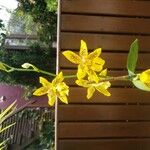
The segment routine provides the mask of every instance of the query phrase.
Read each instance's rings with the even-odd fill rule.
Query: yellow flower
[[[67,96],[68,96],[69,91],[69,87],[63,82],[62,82],[64,78],[63,75],[63,73],[61,72],[53,79],[52,83],[51,83],[44,78],[42,77],[39,78],[40,82],[43,86],[36,90],[33,94],[33,95],[38,96],[44,95],[47,94],[49,100],[48,102],[50,106],[53,106],[57,97],[63,102],[67,104],[68,104]]]
[[[140,74],[140,81],[144,83],[144,84],[150,88],[150,69],[149,69],[145,71]]]
[[[92,52],[88,54],[88,51],[87,46],[85,41],[81,40],[81,43],[79,55],[77,55],[77,54],[73,52],[68,50],[69,51],[64,51],[63,54],[67,59],[73,63],[78,65],[77,78],[80,79],[84,78],[87,74],[88,75],[90,79],[94,80],[96,83],[98,80],[98,78],[96,72],[100,72],[103,68],[103,66],[105,63],[105,61],[101,58],[99,57],[101,53],[101,48],[98,48],[96,49]]]
[[[100,77],[99,79],[99,83],[91,81],[92,80],[86,80],[82,79],[76,80],[76,84],[83,87],[87,88],[87,99],[90,99],[93,95],[96,89],[97,91],[98,89],[98,93],[99,92],[105,95],[105,96],[109,96],[111,95],[108,91],[107,89],[111,86],[110,82],[108,81],[101,82],[101,80],[104,78]],[[98,75],[102,76],[106,76],[107,72],[106,68],[105,70],[104,70]]]

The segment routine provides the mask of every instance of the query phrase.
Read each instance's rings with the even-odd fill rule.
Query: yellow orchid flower
[[[145,71],[140,74],[140,81],[143,82],[146,86],[150,88],[150,69],[149,69]]]
[[[69,50],[63,52],[63,54],[67,59],[73,63],[78,65],[77,76],[78,79],[80,79],[84,78],[87,74],[91,80],[92,79],[96,82],[98,82],[98,78],[96,72],[100,72],[103,68],[103,66],[105,63],[105,61],[101,58],[99,57],[101,53],[101,48],[98,48],[96,49],[92,52],[88,54],[88,50],[87,45],[85,41],[81,40],[81,43],[79,55],[78,55],[75,53]]]
[[[53,106],[55,102],[57,97],[64,103],[68,104],[68,101],[67,97],[69,93],[69,87],[63,82],[64,76],[63,78],[63,73],[61,72],[53,79],[52,83],[51,83],[44,78],[42,77],[39,78],[40,82],[43,86],[36,90],[33,94],[33,95],[38,96],[39,96],[47,94],[48,98],[48,102],[50,106]]]
[[[102,78],[103,80],[102,76],[106,76],[107,72],[107,69],[103,70],[99,75],[101,76],[99,79],[99,83],[95,82],[92,81],[94,80],[89,80],[89,77],[88,80],[81,79],[77,80],[76,79],[76,84],[83,87],[87,88],[87,99],[90,99],[93,95],[96,89],[97,91],[98,89],[98,93],[99,92],[105,95],[105,96],[109,96],[111,95],[108,91],[107,89],[111,86],[110,82],[108,81],[101,82]]]

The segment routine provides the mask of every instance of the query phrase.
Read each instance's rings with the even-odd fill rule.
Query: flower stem
[[[76,75],[65,75],[64,78],[76,78],[78,76]]]
[[[35,70],[36,69],[31,69],[17,68],[13,67],[3,63],[5,66],[6,67],[9,69],[5,70],[5,71],[9,73],[10,72],[18,71],[19,72],[35,72],[44,74],[49,76],[56,77],[56,74],[49,72],[46,71],[38,68]],[[64,78],[75,78],[78,76],[74,75],[68,75],[64,76]]]
[[[18,68],[10,67],[10,70],[6,71],[9,72],[17,71],[22,72],[36,72],[41,73],[46,75],[55,77],[56,75],[56,74],[49,72],[39,69],[38,70],[30,69],[26,69]]]
[[[20,72],[18,71],[23,72],[35,72],[44,74],[49,76],[56,77],[56,74],[42,70],[38,68],[37,69],[31,68],[33,69],[19,68],[12,67],[8,65],[3,63],[3,65],[7,68],[9,68],[4,71],[9,72],[17,71]],[[130,80],[131,80],[139,74],[136,74],[132,76],[127,75],[121,76],[112,77],[110,76],[98,76],[103,79],[100,80],[100,82],[110,81],[123,80],[127,81]],[[64,78],[75,78],[78,76],[74,74],[75,75],[65,75]]]
[[[103,76],[103,80],[102,78],[99,83],[109,81],[133,81],[131,80],[137,76],[136,74],[132,76],[126,75],[122,76],[110,77],[111,76],[104,78]]]

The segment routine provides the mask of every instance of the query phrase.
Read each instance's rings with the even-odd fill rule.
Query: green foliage
[[[0,57],[2,62],[14,67],[22,67],[20,66],[26,62],[37,66],[39,68],[43,70],[47,70],[51,72],[55,72],[55,50],[51,48],[50,50],[48,47],[48,49],[40,47],[38,43],[35,43],[35,44],[31,46],[29,50],[21,51],[11,51],[3,49],[4,50],[0,50]],[[3,82],[13,84],[20,84],[25,85],[36,86],[39,84],[38,82],[40,74],[35,73],[31,72],[17,72],[9,73],[2,71],[0,75],[0,81]]]
[[[44,121],[43,124],[40,134],[39,138],[30,145],[29,146],[24,149],[26,150],[44,150],[42,149],[49,150],[54,150],[54,124],[50,121]]]
[[[36,140],[25,148],[24,150],[44,150],[42,149],[49,150],[54,150],[54,131],[55,133],[54,125],[54,121],[46,117],[46,113],[48,113],[48,110],[45,110],[45,111],[42,116],[42,117],[40,116],[39,111],[30,109],[27,110],[26,109],[20,117],[22,117],[22,115],[24,115],[28,118],[35,118],[33,119],[38,120],[38,124],[39,130],[38,136]]]
[[[134,75],[137,62],[138,58],[138,51],[139,47],[138,44],[138,40],[137,39],[131,44],[130,49],[128,56],[127,63],[127,67],[129,75]]]
[[[57,9],[57,1],[55,0],[45,0],[45,1],[47,4],[47,9],[52,12],[52,11],[56,11]]]
[[[127,63],[127,67],[129,75],[129,76],[133,76],[131,79],[133,84],[135,84],[133,85],[139,89],[146,91],[150,91],[150,87],[149,89],[144,83],[140,81],[138,76],[137,74],[134,78],[136,66],[137,65],[138,55],[138,50],[139,48],[138,41],[137,39],[131,44],[130,49],[128,56]]]
[[[17,10],[13,10],[15,11],[11,12],[11,14],[10,18],[8,22],[7,28],[7,32],[10,34],[36,34],[37,30],[37,26],[36,23],[33,22],[33,20],[32,16],[28,14],[23,14],[21,11]]]
[[[5,26],[3,22],[4,21],[0,19],[0,48],[1,46],[4,42],[5,36],[6,36],[5,33]]]
[[[36,43],[26,43],[29,44],[34,44],[31,46],[30,50],[22,51],[8,51],[3,48],[1,48],[0,53],[1,61],[11,66],[16,67],[21,67],[21,65],[25,63],[29,63],[34,65],[43,70],[46,70],[54,73],[55,71],[55,50],[56,49],[52,48],[52,44],[55,40],[56,34],[56,12],[57,4],[56,0],[46,0],[48,1],[40,0],[18,0],[19,4],[17,9],[11,13],[11,17],[9,22],[8,25],[8,32],[12,33],[21,34],[38,34],[38,42]],[[31,72],[12,72],[14,73],[1,72],[0,77],[0,82],[3,82],[13,84],[19,84],[33,86],[37,86],[38,84],[39,74]],[[0,28],[4,27],[1,21],[0,22]],[[4,66],[0,63],[0,67],[4,70]],[[44,48],[41,47],[41,42],[43,46],[44,44]]]
[[[16,109],[16,101],[13,102],[13,103],[4,110],[3,109],[0,113],[0,133],[1,133],[8,129],[14,125],[16,124],[14,123],[12,123],[8,125],[3,127],[2,123],[11,115],[13,114]],[[0,150],[2,150],[6,147],[7,141],[10,139],[7,139],[3,141],[0,141]]]
[[[46,0],[48,1],[40,0],[17,0],[19,3],[19,5],[17,9],[18,11],[22,11],[24,14],[28,14],[28,15],[32,16],[33,20],[37,25],[37,32],[40,38],[40,40],[44,42],[50,46],[51,46],[52,42],[55,41],[56,35],[56,30],[57,16],[56,11],[57,5],[56,0]]]

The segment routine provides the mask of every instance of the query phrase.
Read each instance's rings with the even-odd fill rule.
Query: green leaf
[[[144,84],[144,83],[139,80],[135,80],[134,82],[133,80],[133,83],[137,88],[142,90],[145,91],[149,91],[150,93],[150,88]]]
[[[9,125],[8,125],[5,127],[1,129],[0,128],[0,133],[1,133],[11,127],[15,125],[17,123],[13,123]]]
[[[17,101],[15,100],[12,104],[8,106],[5,110],[0,113],[0,124],[10,115],[14,112],[16,108],[15,107]]]
[[[127,60],[127,68],[129,75],[134,75],[135,70],[138,58],[138,50],[139,48],[138,43],[138,39],[137,39],[131,44],[130,49]]]

